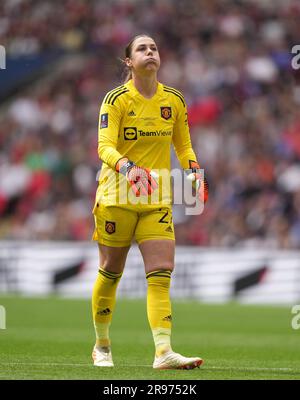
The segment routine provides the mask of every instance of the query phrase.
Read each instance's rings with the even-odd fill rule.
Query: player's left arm
[[[203,197],[204,202],[206,202],[208,198],[208,183],[205,177],[201,174],[200,170],[200,166],[197,160],[196,155],[192,147],[188,122],[188,116],[186,104],[183,104],[178,98],[177,107],[177,116],[176,121],[174,125],[173,136],[172,140],[177,157],[182,167],[187,174],[189,180],[193,181],[196,189],[199,190],[200,197],[204,196]],[[204,190],[200,191],[200,187],[202,190],[202,184]]]

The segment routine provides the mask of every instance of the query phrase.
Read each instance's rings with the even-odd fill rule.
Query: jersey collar
[[[134,84],[132,79],[130,79],[125,85],[126,87],[130,89],[130,91],[133,95],[138,97],[145,101],[151,101],[164,94],[163,89],[163,85],[159,82],[158,81],[157,90],[153,97],[149,99],[144,97],[136,88]]]

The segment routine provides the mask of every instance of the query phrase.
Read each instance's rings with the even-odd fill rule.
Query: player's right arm
[[[149,169],[136,166],[134,162],[130,160],[119,152],[117,148],[120,125],[122,117],[122,107],[121,103],[117,101],[113,104],[109,104],[105,101],[106,97],[103,102],[100,110],[98,136],[98,152],[99,158],[114,170],[124,175],[132,188],[133,191],[136,196],[151,194],[158,186],[154,176]]]
[[[98,154],[100,159],[114,170],[115,170],[118,161],[124,157],[124,156],[117,151],[118,138],[122,114],[121,104],[117,102],[113,105],[105,103],[105,98],[100,109],[98,131]]]

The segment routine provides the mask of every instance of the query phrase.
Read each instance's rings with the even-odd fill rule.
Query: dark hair
[[[130,58],[132,54],[132,48],[135,41],[137,39],[141,37],[148,37],[152,39],[152,38],[149,34],[145,33],[141,34],[140,34],[133,37],[130,42],[126,45],[125,50],[125,58]],[[124,77],[123,82],[124,84],[129,81],[132,77],[132,73],[131,68],[130,68],[126,65],[124,60],[121,61],[124,63],[124,70],[123,75]]]

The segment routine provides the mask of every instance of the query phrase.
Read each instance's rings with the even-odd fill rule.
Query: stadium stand
[[[6,48],[8,61],[16,58],[21,65],[25,57],[41,57],[59,50],[59,55],[45,72],[28,81],[28,76],[10,96],[1,97],[0,110],[0,239],[38,240],[89,240],[93,230],[92,206],[96,187],[96,175],[100,165],[97,154],[97,125],[99,107],[105,92],[120,84],[120,70],[118,61],[125,45],[136,33],[147,32],[157,38],[163,62],[159,77],[161,81],[183,92],[188,105],[192,141],[210,183],[210,198],[203,214],[195,217],[187,217],[178,205],[174,209],[176,235],[178,245],[260,247],[300,249],[300,73],[291,68],[291,49],[298,41],[300,6],[297,0],[281,1],[188,0],[176,3],[172,0],[142,1],[83,1],[77,0],[61,1],[3,0],[0,4],[0,44]],[[173,155],[174,166],[178,165]]]

